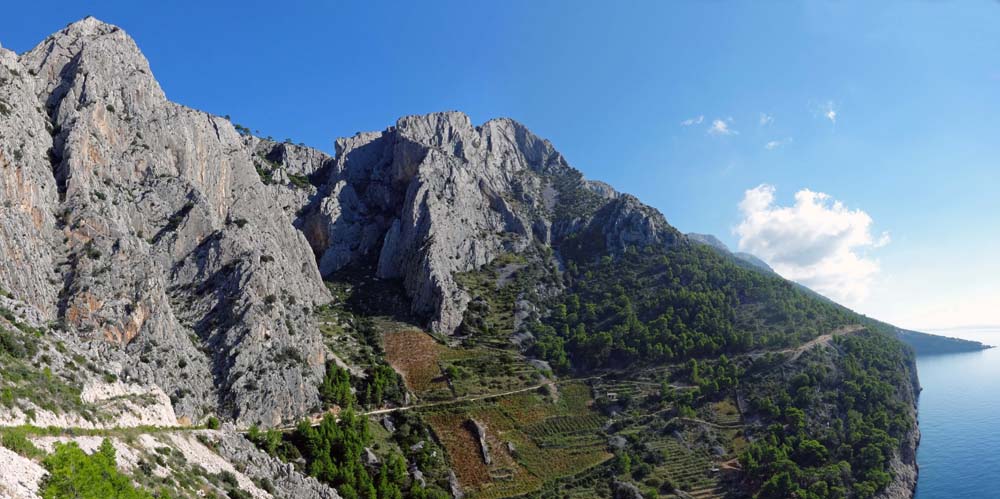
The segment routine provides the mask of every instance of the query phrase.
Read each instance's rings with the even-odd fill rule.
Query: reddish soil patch
[[[436,342],[430,335],[418,330],[409,329],[389,332],[384,335],[386,357],[388,361],[403,377],[409,389],[418,394],[433,389],[442,388],[447,389],[447,384],[440,369],[439,362],[442,354],[448,348]]]
[[[483,460],[480,446],[478,440],[466,423],[468,417],[463,413],[435,413],[427,417],[428,421],[448,454],[448,460],[463,487],[470,488],[476,488],[490,481],[489,471]]]

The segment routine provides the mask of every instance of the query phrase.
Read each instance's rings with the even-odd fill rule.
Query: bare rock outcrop
[[[56,217],[59,201],[56,183],[52,173],[49,157],[52,142],[50,125],[44,114],[39,112],[39,104],[36,98],[36,81],[13,52],[0,47],[0,257],[0,288],[21,298],[49,319],[55,317],[62,279],[56,265],[60,257],[57,247]]]
[[[228,120],[168,102],[134,41],[118,27],[88,18],[67,27],[16,59],[7,51],[2,58],[6,73],[2,93],[12,113],[0,120],[0,161],[3,165],[2,286],[83,337],[102,341],[129,352],[127,376],[161,386],[171,397],[178,413],[197,420],[209,412],[228,414],[242,421],[272,425],[301,416],[318,402],[315,385],[322,372],[324,349],[308,308],[329,300],[305,238],[282,213],[279,197],[271,195],[255,169],[250,150]]]
[[[291,499],[340,499],[337,491],[314,478],[303,474],[290,464],[282,462],[257,448],[230,425],[226,425],[219,431],[213,433],[218,454],[242,471],[246,475],[256,480],[268,479],[274,486],[274,496]]]
[[[484,424],[474,419],[469,419],[469,425],[474,432],[479,444],[484,464],[489,465],[493,462],[492,461],[487,440],[486,428]]]
[[[48,474],[41,465],[10,450],[0,446],[0,469],[4,473],[0,473],[0,497],[15,499],[29,499],[38,497],[38,492],[42,481]]]
[[[597,230],[610,249],[617,251],[629,245],[664,244],[672,243],[674,232],[659,213],[629,196],[621,196],[605,184],[589,182],[569,166],[549,142],[532,134],[523,125],[508,119],[493,119],[477,127],[462,113],[450,112],[401,118],[394,127],[378,133],[363,133],[336,141],[337,152],[318,201],[306,211],[302,227],[319,259],[320,272],[330,274],[369,255],[377,260],[377,277],[401,279],[412,301],[412,312],[428,318],[430,328],[450,335],[460,324],[469,299],[455,282],[453,274],[480,268],[504,252],[521,252],[534,243],[545,245],[585,229]]]

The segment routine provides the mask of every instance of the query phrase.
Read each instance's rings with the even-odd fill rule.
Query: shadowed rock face
[[[559,238],[592,229],[611,251],[624,250],[625,246],[672,242],[676,236],[661,215],[630,196],[622,196],[604,184],[584,181],[552,146],[510,119],[495,119],[475,128],[463,113],[451,112],[401,118],[395,126],[379,133],[364,133],[337,141],[336,159],[326,179],[321,198],[307,210],[303,228],[319,258],[320,271],[328,275],[366,255],[377,254],[377,277],[402,279],[416,315],[428,317],[430,328],[449,335],[459,326],[469,298],[457,286],[451,275],[481,267],[502,252],[520,252],[533,243],[549,245]],[[587,208],[571,212],[565,209],[570,197],[590,200]]]
[[[318,405],[317,388],[327,353],[309,310],[331,299],[320,278],[363,260],[376,262],[376,277],[402,280],[413,310],[434,330],[450,334],[460,325],[469,297],[457,286],[452,274],[478,268],[504,252],[519,252],[534,244],[546,246],[581,235],[615,253],[631,245],[670,244],[680,237],[655,210],[602,184],[584,180],[550,144],[511,119],[495,119],[477,127],[464,114],[452,112],[406,117],[385,130],[337,140],[335,159],[313,149],[256,138],[224,119],[168,102],[134,41],[118,28],[89,17],[54,34],[22,56],[0,48],[0,285],[46,319],[122,361],[122,378],[157,384],[170,396],[178,415],[197,420],[215,411],[243,422],[273,425],[298,418]]]
[[[449,334],[459,325],[467,298],[457,287],[452,277],[453,272],[470,270],[486,264],[503,251],[522,251],[534,237],[547,241],[548,235],[541,192],[545,184],[539,172],[552,165],[565,167],[561,157],[549,145],[510,120],[494,120],[478,128],[472,126],[467,116],[457,112],[402,118],[396,126],[381,133],[368,133],[337,141],[337,158],[323,189],[328,193],[306,217],[305,230],[319,256],[320,271],[330,273],[369,253],[377,252],[377,277],[401,279],[412,300],[413,312],[430,318],[432,328]]]

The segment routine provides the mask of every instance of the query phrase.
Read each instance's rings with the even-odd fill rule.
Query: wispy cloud
[[[823,111],[823,115],[833,123],[836,124],[838,114],[834,104],[832,101],[828,101],[825,106]]]
[[[806,189],[796,192],[793,206],[780,206],[775,204],[775,187],[763,184],[747,191],[739,206],[744,219],[734,231],[739,237],[739,248],[761,258],[783,276],[803,284],[833,299],[855,306],[867,297],[874,280],[880,269],[878,261],[868,255],[868,250],[884,246],[891,241],[887,232],[877,237],[872,233],[873,219],[865,212],[858,209],[851,210],[827,194]]]
[[[766,113],[760,113],[759,121],[759,125],[763,127],[772,124],[774,120],[773,116]]]
[[[773,150],[781,147],[793,142],[793,138],[789,137],[788,138],[769,141],[764,145],[765,149],[769,150]]]
[[[704,115],[699,115],[698,117],[692,118],[687,119],[681,122],[681,126],[685,126],[685,127],[689,126],[696,125],[703,123],[704,119]]]
[[[739,132],[731,128],[732,118],[727,118],[726,120],[718,119],[714,119],[707,132],[712,135],[737,135]]]

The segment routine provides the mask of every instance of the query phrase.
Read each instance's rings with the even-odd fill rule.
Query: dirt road
[[[791,353],[792,355],[787,362],[793,362],[799,358],[803,353],[819,345],[825,345],[830,343],[834,337],[839,336],[856,333],[865,329],[865,326],[859,325],[852,325],[848,326],[844,326],[834,330],[829,333],[819,336],[797,347],[777,351],[780,353]]]

